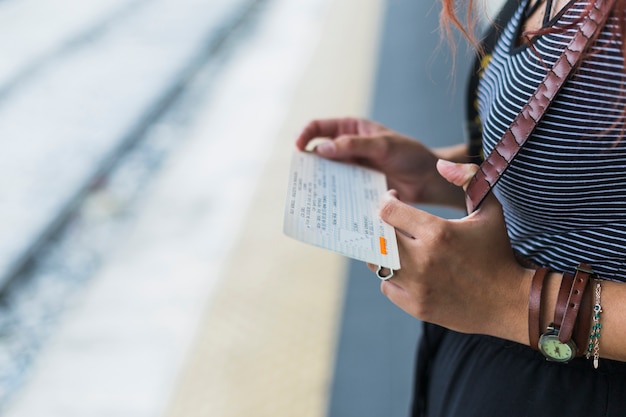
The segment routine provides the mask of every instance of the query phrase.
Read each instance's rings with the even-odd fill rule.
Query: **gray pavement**
[[[463,126],[464,85],[471,56],[460,41],[456,56],[456,70],[453,74],[451,53],[446,42],[441,43],[438,30],[438,2],[403,0],[388,0],[381,33],[377,72],[370,113],[371,118],[418,139],[431,146],[450,145],[462,140]],[[340,338],[328,417],[406,417],[409,409],[416,342],[420,332],[420,323],[390,303],[379,291],[377,280],[361,262],[351,262],[340,330]],[[456,211],[430,208],[429,211],[444,217],[460,216]]]

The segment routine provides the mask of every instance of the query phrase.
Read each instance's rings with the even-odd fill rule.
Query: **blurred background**
[[[438,33],[439,2],[408,0],[45,0],[0,0],[0,246],[0,415],[15,417],[128,416],[297,417],[400,417],[408,414],[418,322],[401,312],[379,293],[379,280],[361,264],[282,236],[282,219],[290,158],[297,132],[313,117],[368,116],[436,147],[462,141],[464,86],[472,56],[460,38],[453,54]],[[461,213],[432,209],[438,215],[452,217]],[[485,0],[488,11],[497,10],[497,0]]]

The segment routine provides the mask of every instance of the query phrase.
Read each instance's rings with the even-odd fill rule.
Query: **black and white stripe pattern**
[[[626,86],[620,39],[611,33],[610,20],[594,47],[594,53],[582,66],[574,77],[568,81],[549,109],[533,134],[496,187],[495,192],[503,207],[512,244],[516,250],[541,264],[563,271],[571,271],[582,261],[590,263],[603,278],[626,281],[626,138],[621,139],[626,128],[625,114]],[[540,36],[534,44],[534,49],[527,46],[516,47],[516,39],[526,0],[506,28],[494,51],[479,88],[479,110],[483,125],[483,144],[485,155],[489,152],[528,99],[570,39],[576,29]],[[585,7],[585,1],[576,1],[557,19],[559,24],[572,23]]]

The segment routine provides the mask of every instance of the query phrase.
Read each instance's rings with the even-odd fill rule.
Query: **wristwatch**
[[[538,345],[539,349],[546,358],[551,361],[567,363],[579,354],[578,347],[572,338],[581,304],[589,279],[593,272],[588,264],[581,264],[576,269],[576,274],[564,273],[557,299],[555,310],[554,321],[549,325],[544,333],[540,336]]]
[[[575,357],[577,350],[575,343],[571,340],[563,342],[559,340],[559,334],[571,288],[574,280],[573,274],[568,273],[564,273],[562,279],[556,302],[555,311],[553,322],[549,324],[546,330],[539,338],[538,347],[539,351],[545,356],[547,360],[564,363],[568,362]]]
[[[548,360],[552,361],[565,363],[570,361],[576,356],[577,348],[575,342],[571,339],[564,343],[559,340],[559,328],[553,323],[548,326],[548,327],[544,333],[540,336],[538,346],[540,351]]]

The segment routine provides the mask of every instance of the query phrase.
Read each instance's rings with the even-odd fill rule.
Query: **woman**
[[[607,23],[574,75],[567,81],[512,164],[478,210],[459,220],[444,220],[412,207],[408,203],[440,204],[465,208],[464,190],[478,168],[471,163],[477,153],[468,142],[450,148],[429,150],[418,142],[370,121],[358,119],[314,120],[307,125],[295,143],[300,150],[316,137],[331,138],[314,150],[322,157],[364,165],[385,172],[391,189],[382,202],[381,217],[397,229],[402,268],[381,283],[381,291],[403,310],[426,323],[419,350],[414,405],[415,416],[626,416],[626,302],[626,228],[626,140],[622,139],[626,124],[626,90],[623,42],[625,0],[616,0]],[[490,36],[495,45],[485,45],[489,64],[481,68],[475,101],[480,123],[479,137],[484,154],[488,155],[568,43],[590,8],[589,1],[570,0],[509,0],[500,18],[503,29]],[[552,338],[552,352],[536,349],[566,322],[557,312],[561,309],[576,319],[574,329],[578,346],[571,348],[575,358],[563,354],[564,342]],[[443,22],[458,25],[451,0],[444,0]],[[573,313],[568,307],[575,292],[583,297]],[[556,353],[568,363],[545,360]],[[534,334],[533,313],[539,333]],[[594,355],[600,361],[597,370],[594,366]],[[574,287],[584,281],[582,292]],[[588,263],[594,273],[584,272]]]

